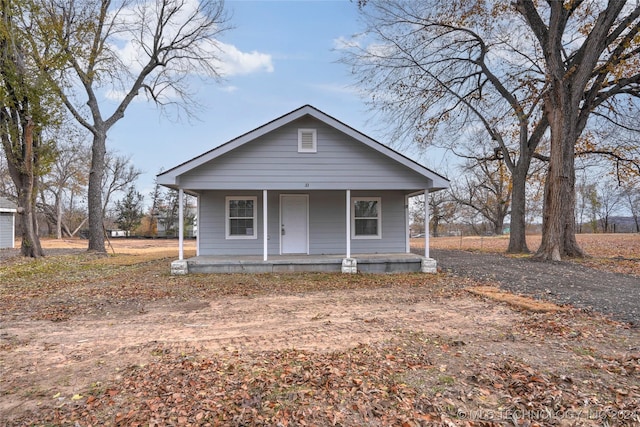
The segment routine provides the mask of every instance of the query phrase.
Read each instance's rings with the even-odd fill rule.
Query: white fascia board
[[[17,211],[17,209],[7,208],[0,208],[0,213],[16,213]]]

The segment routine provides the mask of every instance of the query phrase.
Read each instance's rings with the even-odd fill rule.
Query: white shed
[[[0,249],[9,248],[14,248],[15,244],[15,214],[17,211],[16,206],[9,200],[3,197],[0,197]]]

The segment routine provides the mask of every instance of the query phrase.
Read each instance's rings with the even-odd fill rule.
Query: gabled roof
[[[295,110],[290,112],[209,151],[157,175],[159,184],[176,187],[178,177],[198,167],[262,136],[305,116],[310,116],[334,128],[408,168],[433,181],[432,191],[448,188],[448,179],[441,175],[423,166],[409,158],[377,141],[310,105],[305,105]]]

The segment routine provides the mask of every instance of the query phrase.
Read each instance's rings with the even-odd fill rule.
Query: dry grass
[[[640,276],[640,234],[580,234],[575,237],[588,256],[587,258],[570,260],[596,269],[613,272]],[[430,248],[435,249],[443,249],[488,252],[498,253],[505,252],[508,246],[509,236],[466,236],[464,237],[439,237],[430,239]],[[541,242],[541,235],[527,235],[527,242],[530,250],[535,253]],[[412,239],[412,248],[424,248],[424,241],[420,239]],[[526,255],[512,255],[516,256],[528,256]]]
[[[595,258],[606,258],[637,259],[640,255],[640,234],[580,234],[576,236],[579,243],[589,255]],[[449,249],[494,252],[503,252],[507,250],[509,236],[469,236],[455,237],[438,237],[430,239],[430,248],[435,249]],[[107,241],[107,249],[118,254],[129,254],[157,252],[178,253],[178,242],[174,239],[118,239]],[[46,238],[41,241],[44,249],[86,249],[88,240],[78,239],[54,239]],[[534,252],[540,244],[541,235],[527,235],[527,242],[530,249]],[[185,250],[195,251],[196,241],[188,239],[184,243]],[[424,239],[412,239],[411,244],[413,248],[424,248]],[[16,242],[18,248],[21,242]]]
[[[178,241],[175,239],[124,239],[119,238],[106,241],[107,250],[111,253],[122,254],[145,254],[161,252],[165,252],[178,254]],[[45,238],[40,241],[44,249],[87,249],[88,240],[81,239],[59,239]],[[195,251],[195,240],[184,240],[184,246],[185,250],[191,250]],[[19,247],[20,243],[18,240],[15,247]]]
[[[626,258],[637,258],[640,254],[640,234],[577,234],[577,241],[590,256],[600,258],[611,258],[615,257]],[[430,239],[430,247],[436,249],[470,250],[492,252],[506,252],[509,240],[509,236],[471,236],[455,237],[439,237]],[[541,235],[527,235],[527,242],[530,249],[534,252],[539,247],[541,240]],[[425,247],[419,239],[414,239],[413,243],[418,246]]]

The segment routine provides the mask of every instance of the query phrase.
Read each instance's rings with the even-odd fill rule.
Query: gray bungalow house
[[[179,230],[179,260],[172,262],[172,272],[177,275],[193,272],[342,271],[435,271],[435,261],[429,258],[429,232],[425,233],[425,257],[410,253],[408,203],[409,197],[448,188],[448,180],[314,107],[305,105],[231,141],[158,175],[159,184],[178,190],[181,204],[185,192],[197,196],[198,220],[197,257],[185,260],[183,256],[183,229]]]

